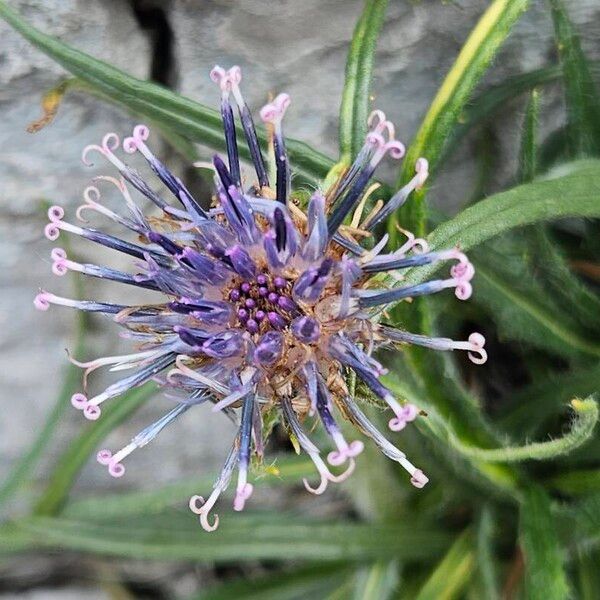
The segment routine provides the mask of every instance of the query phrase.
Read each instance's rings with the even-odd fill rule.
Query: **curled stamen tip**
[[[472,294],[472,287],[470,283],[466,281],[461,281],[456,285],[455,292],[456,297],[461,300],[465,300],[469,299]]]
[[[135,153],[137,151],[138,147],[137,142],[135,137],[126,137],[123,141],[123,149],[126,153],[131,154]]]
[[[327,461],[333,466],[338,466],[342,464],[346,461],[347,457],[345,452],[339,451],[331,451],[327,457]]]
[[[60,229],[57,225],[57,222],[53,221],[49,223],[44,227],[44,233],[45,237],[51,241],[55,241],[59,238],[60,234]]]
[[[386,116],[385,114],[382,110],[378,109],[374,109],[370,114],[367,120],[367,124],[369,128],[370,127],[372,126],[375,119],[379,119],[378,120],[377,124],[386,121]]]
[[[67,257],[66,253],[63,249],[59,248],[54,248],[51,253],[51,258],[53,261],[52,267],[52,271],[55,275],[59,276],[63,276],[67,273],[68,269],[66,262]]]
[[[315,489],[311,486],[306,478],[302,480],[306,490],[310,493],[316,495],[320,495],[325,492],[328,485],[328,479],[321,474],[321,480],[319,485]]]
[[[123,476],[125,472],[125,466],[118,462],[109,462],[108,467],[108,471],[111,476],[115,478],[119,478]]]
[[[410,248],[415,254],[426,253],[430,251],[430,247],[428,242],[422,238],[415,238],[414,235],[410,245]]]
[[[241,488],[237,490],[233,505],[234,510],[239,512],[243,510],[245,505],[246,500],[252,495],[253,489],[253,485],[249,483],[245,483]]]
[[[388,152],[391,157],[395,159],[399,159],[403,157],[405,153],[405,147],[400,141],[396,140],[390,140],[385,144],[384,148],[386,152]]]
[[[419,469],[414,471],[410,480],[411,484],[417,488],[421,489],[429,482],[429,478]]]
[[[478,354],[473,354],[472,352],[468,352],[468,357],[474,364],[481,365],[488,361],[487,360],[488,356],[486,351],[482,349],[479,349],[481,350],[477,350]]]
[[[366,137],[366,143],[374,147],[385,147],[385,141],[382,135],[376,132],[369,132]]]
[[[416,161],[415,166],[415,171],[418,173],[428,173],[429,163],[427,159],[423,157],[419,157]]]
[[[58,205],[53,205],[48,209],[47,213],[48,217],[51,222],[60,221],[64,217],[65,213],[64,209]]]
[[[58,259],[53,263],[52,267],[52,271],[55,275],[60,276],[64,276],[67,272],[68,270],[65,263],[63,259]]]
[[[356,464],[354,458],[350,458],[346,470],[339,474],[340,475],[335,475],[329,474],[328,479],[335,483],[340,483],[347,479],[350,475],[354,472]]]
[[[95,204],[99,200],[101,196],[100,191],[97,186],[89,186],[84,189],[83,196],[85,201],[90,204]]]
[[[475,273],[475,269],[471,262],[467,258],[462,252],[458,251],[457,250],[454,257],[460,261],[460,262],[452,267],[450,271],[451,275],[455,278],[459,280],[467,282],[471,280]]]
[[[475,332],[469,336],[468,340],[471,345],[471,350],[468,354],[470,360],[475,364],[480,365],[486,362],[488,357],[487,353],[484,349],[485,341],[485,337],[479,333]]]
[[[416,183],[416,188],[419,189],[424,185],[429,175],[429,165],[428,160],[423,157],[417,159],[415,166],[415,171],[418,176]]]
[[[329,453],[327,459],[332,466],[339,466],[347,460],[357,456],[363,451],[364,445],[362,441],[358,440],[354,440],[344,448]]]
[[[85,409],[88,405],[88,399],[84,394],[80,393],[74,393],[71,398],[71,403],[73,407],[79,410]]]
[[[203,513],[203,508],[205,501],[203,497],[199,495],[193,495],[189,501],[189,507],[191,511],[195,514],[200,515]]]
[[[214,516],[214,520],[212,526],[208,521],[209,512],[205,513],[204,512],[200,514],[200,521],[201,525],[205,531],[210,532],[214,531],[218,528],[219,524],[219,516],[217,515]]]
[[[42,311],[47,311],[50,306],[49,298],[51,294],[43,291],[37,294],[33,302],[36,309]]]
[[[104,466],[108,466],[112,457],[112,452],[107,449],[103,449],[98,452],[96,456],[97,462]]]
[[[274,123],[282,119],[291,102],[291,99],[289,95],[285,93],[281,93],[270,103],[266,104],[260,111],[260,116],[263,121],[269,123]]]
[[[150,134],[150,132],[149,127],[144,124],[139,124],[134,127],[133,133],[134,137],[141,139],[145,142],[147,140]]]
[[[241,81],[242,77],[242,73],[241,69],[238,65],[234,65],[229,69],[228,73],[230,80],[234,85],[238,85]]]
[[[150,132],[149,128],[145,124],[140,124],[134,127],[132,136],[128,137],[123,140],[123,147],[124,151],[130,154],[134,153],[139,147],[140,143],[144,142],[148,139]]]
[[[388,426],[391,431],[398,432],[403,430],[406,426],[407,422],[405,419],[398,417],[393,417],[388,421]]]
[[[470,335],[468,339],[471,344],[477,349],[482,349],[485,344],[486,341],[484,336],[477,332],[475,332]]]
[[[390,429],[397,432],[403,430],[409,422],[411,422],[415,420],[419,413],[419,409],[414,405],[410,403],[406,403],[402,408],[400,412],[396,414],[396,416],[391,419],[388,424]]]
[[[92,151],[97,151],[104,154],[104,150],[96,144],[90,144],[85,147],[82,151],[81,158],[82,162],[87,166],[93,166],[93,162],[88,159],[88,154]]]
[[[406,421],[409,422],[414,421],[419,413],[419,409],[415,405],[411,403],[406,403],[403,408],[403,415]]]
[[[60,248],[53,248],[51,252],[51,256],[52,260],[57,261],[66,260],[67,256],[66,252],[64,249]]]
[[[94,421],[99,419],[101,415],[101,410],[99,406],[93,404],[89,404],[83,408],[83,413],[85,418],[89,420]]]
[[[223,78],[226,77],[226,70],[218,65],[215,65],[211,70],[209,74],[211,80],[216,83],[220,83]]]
[[[120,140],[118,135],[113,132],[109,132],[103,137],[102,142],[102,148],[108,155],[118,148],[120,144]]]
[[[346,453],[348,457],[355,457],[359,455],[364,449],[364,445],[362,441],[358,440],[354,440],[349,444],[348,449]]]

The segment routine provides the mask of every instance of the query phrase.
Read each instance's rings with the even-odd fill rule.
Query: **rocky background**
[[[286,117],[287,133],[335,156],[337,141],[337,117],[348,43],[362,6],[361,0],[155,0],[14,0],[9,3],[37,27],[136,76],[153,79],[203,103],[217,105],[219,94],[207,74],[214,64],[243,66],[248,104],[258,110],[269,92],[290,92],[294,104]],[[95,168],[83,167],[79,154],[85,145],[98,142],[107,130],[127,134],[136,122],[135,118],[84,94],[69,94],[52,124],[36,134],[26,133],[26,126],[40,116],[40,96],[59,81],[64,72],[0,21],[0,365],[0,480],[28,447],[56,398],[66,361],[64,349],[72,346],[73,312],[55,308],[45,315],[34,310],[32,300],[39,286],[68,296],[72,291],[71,276],[59,279],[50,275],[50,244],[43,236],[47,203],[61,203],[71,216],[92,176],[111,171],[99,161]],[[468,34],[488,3],[483,0],[391,0],[379,45],[373,89],[375,106],[382,108],[397,125],[398,137],[408,143]],[[194,410],[131,461],[126,479],[115,481],[102,469],[90,463],[80,478],[75,491],[142,488],[218,469],[234,432],[227,420]],[[46,562],[0,564],[0,598],[115,598],[111,589],[87,589],[84,574],[74,579],[71,558],[49,557]],[[551,22],[544,2],[533,0],[531,9],[518,23],[482,86],[486,87],[509,76],[556,62]],[[436,181],[431,196],[439,206],[452,212],[467,199],[474,185],[476,143],[472,138],[457,148],[451,163]],[[191,569],[175,572],[173,566],[129,564],[118,567],[143,590],[161,590],[166,596],[193,592],[200,578]],[[513,173],[524,99],[509,103],[492,129],[499,157],[498,186]],[[570,0],[567,4],[590,58],[600,59],[600,3],[596,0]],[[89,358],[124,351],[109,321],[96,320],[88,335]],[[117,448],[164,411],[170,401],[160,398],[112,436],[107,445]],[[554,128],[563,117],[559,90],[545,88],[543,129]],[[79,425],[81,415],[69,412],[46,464],[50,464]],[[99,287],[89,279],[85,285],[87,297],[106,299],[119,297],[118,285]],[[155,138],[154,147],[162,150],[164,160],[181,174],[191,176],[182,161]],[[97,250],[71,240],[74,253],[98,261]]]

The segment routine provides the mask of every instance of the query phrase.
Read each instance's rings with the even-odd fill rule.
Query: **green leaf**
[[[137,79],[112,66],[64,44],[57,39],[47,35],[30,25],[15,12],[0,0],[0,15],[16,30],[34,45],[81,80],[113,100],[144,116],[172,129],[183,137],[218,150],[224,150],[224,140],[219,112],[174,93],[156,84]],[[333,161],[301,142],[287,139],[286,146],[297,173],[308,180],[314,182],[323,177],[333,165]],[[259,137],[264,143],[267,139],[265,128],[258,128]],[[246,159],[250,156],[247,148],[242,145],[241,152]],[[243,133],[240,129],[238,139],[243,139]]]
[[[520,528],[520,539],[525,561],[525,581],[528,600],[563,600],[569,597],[569,588],[563,564],[563,552],[559,545],[557,535],[554,527],[549,498],[541,488],[531,487],[524,492],[524,499],[521,507]]]
[[[562,70],[560,66],[551,66],[533,70],[507,78],[476,96],[465,107],[451,135],[450,139],[445,145],[437,165],[443,164],[463,138],[475,127],[493,120],[498,111],[505,109],[507,104],[532,89],[551,84],[562,78]],[[600,63],[594,61],[589,64],[593,77],[600,77]]]
[[[510,32],[513,25],[528,6],[528,0],[494,0],[485,11],[462,48],[456,60],[433,101],[405,157],[398,183],[403,186],[413,175],[416,162],[419,157],[424,156],[428,159],[431,171],[435,171],[445,143],[451,135],[473,90],[487,69],[493,57]],[[421,189],[406,205],[399,222],[418,236],[425,234],[425,222],[426,218],[424,206],[425,189]],[[390,232],[393,241],[397,236],[394,219],[390,219]]]
[[[600,541],[600,494],[596,493],[585,497],[567,508],[567,512],[571,517],[570,526],[568,532],[569,545],[571,549],[586,549],[597,548]]]
[[[482,591],[486,600],[498,600],[501,596],[498,588],[497,559],[494,554],[495,522],[493,510],[490,505],[485,505],[482,510],[478,520],[477,527],[476,549],[477,553],[477,567]]]
[[[543,274],[543,280],[552,296],[563,312],[567,313],[592,335],[600,334],[600,297],[585,285],[580,278],[573,273],[569,264],[558,243],[552,239],[551,232],[544,227],[540,226],[534,228],[530,241],[532,255],[531,259],[532,265],[538,263],[538,272]]]
[[[595,342],[594,329],[600,329],[600,300],[572,273],[566,260],[544,224],[537,224],[521,236],[528,244],[530,266],[527,273],[517,267],[512,280],[512,290],[516,291],[521,281],[521,291],[525,290],[524,282],[530,282],[529,289],[520,299],[505,305],[512,314],[505,321],[507,327],[513,331],[531,332],[530,323],[537,322],[543,326],[533,342],[544,345],[555,340],[559,343],[548,344],[561,354],[571,354],[573,349],[597,356],[600,352],[600,344]],[[533,181],[537,170],[537,124],[539,108],[539,97],[534,89],[525,115],[521,145],[519,178],[522,183]],[[505,261],[501,261],[502,267],[506,267]]]
[[[537,171],[537,134],[539,114],[539,92],[535,88],[531,93],[527,106],[523,126],[519,159],[519,181],[526,183],[533,180]]]
[[[150,490],[95,496],[70,503],[66,505],[60,514],[71,519],[78,519],[93,515],[95,519],[102,519],[158,513],[175,504],[186,505],[190,496],[212,488],[216,475],[213,472],[195,480],[176,483]],[[277,461],[269,470],[275,472],[271,475],[267,474],[253,479],[254,485],[276,486],[299,482],[304,477],[311,478],[314,471],[314,464],[307,456],[300,457],[284,457]]]
[[[339,122],[340,132],[340,148],[341,160],[349,164],[358,152],[366,137],[367,123],[370,101],[370,88],[372,76],[375,51],[379,34],[384,18],[388,0],[366,0],[362,14],[355,28],[347,59]]]
[[[36,504],[35,513],[39,515],[54,515],[59,511],[65,501],[77,475],[91,454],[97,446],[111,431],[132,414],[156,392],[156,387],[150,383],[122,395],[116,399],[105,408],[101,417],[98,421],[84,425],[80,434],[69,446],[59,459],[50,475],[48,485]]]
[[[516,187],[489,197],[468,208],[455,217],[439,225],[427,238],[432,250],[450,248],[458,244],[466,251],[496,236],[521,226],[543,221],[571,217],[600,218],[600,202],[598,202],[598,190],[600,186],[600,161],[589,160],[572,163],[561,168],[565,175]],[[422,282],[431,277],[442,265],[438,264],[404,270],[403,285],[411,285]]]
[[[571,406],[575,412],[576,417],[572,424],[570,431],[563,436],[549,441],[532,443],[522,446],[490,449],[467,447],[456,440],[454,443],[462,447],[461,452],[466,455],[480,460],[494,462],[516,462],[528,460],[549,460],[561,455],[567,454],[584,444],[592,435],[598,419],[598,405],[593,399],[589,398],[584,400],[573,399]]]
[[[10,522],[0,523],[0,559],[13,554],[21,553],[35,546],[35,538],[16,524]]]
[[[324,598],[332,589],[340,585],[351,569],[348,565],[333,563],[329,564],[313,564],[307,567],[274,573],[255,579],[244,578],[216,586],[188,600],[238,600],[242,598],[246,600],[300,600],[310,597]]]
[[[357,561],[395,556],[399,559],[417,560],[439,555],[449,543],[448,535],[438,530],[420,525],[414,520],[405,524],[359,524],[344,522],[299,522],[288,516],[221,515],[221,525],[216,532],[209,534],[203,531],[192,514],[187,511],[181,513],[170,513],[136,519],[99,523],[88,519],[75,521],[59,518],[31,517],[19,522],[18,527],[33,537],[32,547],[64,549],[103,555],[143,559],[231,562],[265,560]]]
[[[590,72],[590,68],[581,48],[579,37],[570,20],[562,0],[549,0],[554,24],[556,43],[562,67],[568,117],[567,122],[568,137],[571,151],[573,156],[589,154],[596,155],[600,154],[600,99]]]
[[[577,570],[578,572],[578,588],[580,600],[597,600],[600,596],[600,571],[597,566],[600,564],[600,553],[597,551],[593,552],[584,550],[580,550]]]
[[[511,244],[496,245],[495,249],[485,248],[486,252],[477,252],[472,255],[476,271],[476,288],[474,300],[488,309],[493,317],[502,338],[520,340],[569,358],[583,353],[600,358],[600,345],[593,334],[593,326],[597,319],[587,321],[587,328],[576,319],[578,304],[561,302],[558,294],[549,293],[549,282],[542,275],[546,273],[546,267],[538,268],[540,257],[531,253],[524,243],[529,236],[546,235],[544,231],[532,232]],[[546,254],[547,261],[551,261],[552,257]]]
[[[396,561],[378,561],[370,566],[360,569],[356,575],[353,586],[354,592],[354,600],[389,600],[393,595],[398,585],[399,580],[398,565]]]
[[[600,469],[582,469],[560,473],[544,481],[544,485],[563,494],[575,496],[585,495],[600,492]]]
[[[465,530],[456,540],[416,596],[416,600],[450,600],[459,598],[471,579],[475,565],[475,553],[472,532]]]

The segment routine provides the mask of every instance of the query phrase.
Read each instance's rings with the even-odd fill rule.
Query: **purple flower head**
[[[274,181],[270,181],[252,117],[240,91],[241,69],[215,67],[210,74],[221,90],[221,108],[227,157],[214,156],[215,206],[197,200],[148,148],[149,128],[139,124],[123,142],[124,153],[140,153],[174,199],[168,201],[118,156],[119,137],[108,133],[99,145],[88,146],[83,153],[84,163],[93,152],[99,153],[119,171],[119,178],[98,178],[115,186],[124,199],[123,211],[115,212],[102,204],[98,187],[88,187],[76,216],[83,221],[82,212],[90,209],[115,222],[130,234],[131,241],[66,221],[62,207],[50,207],[46,236],[55,241],[65,231],[131,256],[135,270],[131,273],[71,260],[62,248],[52,250],[53,272],[60,277],[69,271],[150,290],[156,301],[140,306],[63,298],[42,290],[33,303],[41,311],[55,304],[108,315],[140,345],[129,354],[101,358],[80,364],[87,374],[102,366],[129,373],[96,394],[75,393],[71,404],[90,420],[101,418],[102,404],[151,379],[180,392],[177,406],[118,451],[100,450],[97,458],[115,478],[124,475],[123,460],[187,410],[210,401],[214,410],[237,414],[239,425],[228,458],[209,497],[193,496],[189,505],[207,531],[216,529],[219,517],[208,515],[237,469],[238,477],[233,509],[241,511],[254,490],[249,480],[251,455],[263,456],[262,417],[279,418],[313,462],[321,479],[315,488],[305,481],[306,488],[315,495],[324,492],[329,482],[340,482],[351,474],[364,442],[346,439],[338,422],[348,417],[360,431],[407,471],[412,485],[421,488],[429,479],[368,420],[352,397],[345,378],[350,370],[392,411],[388,427],[397,433],[420,415],[417,407],[399,402],[381,380],[387,370],[371,355],[379,345],[414,344],[438,350],[464,349],[476,364],[485,362],[484,338],[475,332],[465,341],[425,337],[383,324],[381,317],[387,304],[452,288],[460,300],[469,298],[474,268],[460,249],[429,252],[426,242],[407,233],[407,243],[386,253],[387,236],[367,250],[360,245],[378,223],[395,211],[427,178],[427,160],[418,159],[415,177],[385,204],[363,218],[362,209],[376,167],[387,156],[400,159],[405,149],[394,137],[394,127],[379,110],[369,118],[369,132],[356,160],[330,189],[316,191],[303,212],[293,192],[282,124],[291,99],[282,93],[260,111],[261,119],[269,125],[274,153]],[[419,284],[389,286],[401,280],[401,270],[440,261],[453,261],[447,278]],[[235,126],[236,111],[246,138],[256,176],[247,187],[241,173]],[[324,456],[306,433],[318,421],[330,438],[330,452]],[[133,199],[131,189],[156,205],[155,214],[145,215]]]

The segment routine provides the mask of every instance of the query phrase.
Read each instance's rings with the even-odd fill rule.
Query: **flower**
[[[391,303],[452,288],[461,301],[470,297],[474,268],[459,248],[430,252],[425,241],[408,234],[405,245],[386,254],[387,234],[368,250],[360,244],[427,179],[427,160],[418,159],[415,177],[383,206],[379,203],[363,218],[364,203],[374,187],[368,187],[375,170],[386,155],[399,160],[405,149],[394,137],[394,127],[379,110],[369,117],[369,133],[355,161],[328,190],[315,190],[304,213],[294,195],[282,126],[283,117],[290,104],[289,95],[281,94],[259,111],[271,134],[274,176],[266,166],[250,112],[240,91],[241,69],[215,67],[210,74],[221,90],[221,108],[228,162],[214,155],[215,191],[211,209],[204,208],[147,147],[149,128],[139,124],[121,145],[126,153],[141,153],[157,177],[181,205],[169,204],[115,154],[120,145],[118,135],[109,132],[99,144],[84,148],[83,161],[93,152],[99,152],[119,170],[120,178],[98,177],[118,188],[129,210],[126,216],[101,204],[99,187],[89,186],[84,193],[85,203],[76,212],[81,221],[84,210],[94,210],[138,236],[135,242],[65,221],[62,207],[51,206],[45,235],[55,241],[63,230],[136,258],[139,272],[133,275],[103,266],[74,262],[59,247],[52,250],[53,272],[62,276],[69,270],[155,291],[158,303],[135,306],[64,298],[41,290],[33,304],[42,311],[55,304],[111,315],[137,347],[134,353],[75,363],[86,369],[84,383],[92,370],[108,366],[114,371],[129,369],[131,373],[95,395],[74,394],[71,402],[90,421],[100,418],[103,403],[152,379],[179,393],[174,408],[117,452],[102,449],[96,457],[115,478],[124,475],[123,460],[190,408],[210,402],[213,410],[239,416],[239,427],[224,467],[209,497],[192,496],[190,507],[208,532],[218,527],[218,516],[208,515],[238,467],[234,509],[240,511],[254,490],[247,478],[251,453],[263,457],[263,418],[276,416],[314,463],[321,480],[315,488],[303,481],[309,491],[320,495],[330,482],[340,482],[350,475],[364,442],[346,439],[338,424],[338,414],[349,419],[387,455],[406,469],[413,485],[421,489],[429,479],[369,421],[350,394],[347,375],[351,372],[394,412],[388,427],[397,432],[416,419],[420,411],[412,404],[401,404],[379,379],[387,371],[371,354],[380,345],[415,344],[439,350],[465,349],[474,363],[485,362],[484,338],[476,332],[466,341],[432,338],[403,331],[381,322],[382,310]],[[385,285],[391,280],[397,285],[400,270],[439,261],[453,261],[449,277],[411,286]],[[247,186],[240,167],[232,100],[236,105],[257,178]],[[320,420],[334,448],[325,459],[302,427],[307,419]],[[129,185],[160,208],[160,217],[144,215],[129,193]]]

